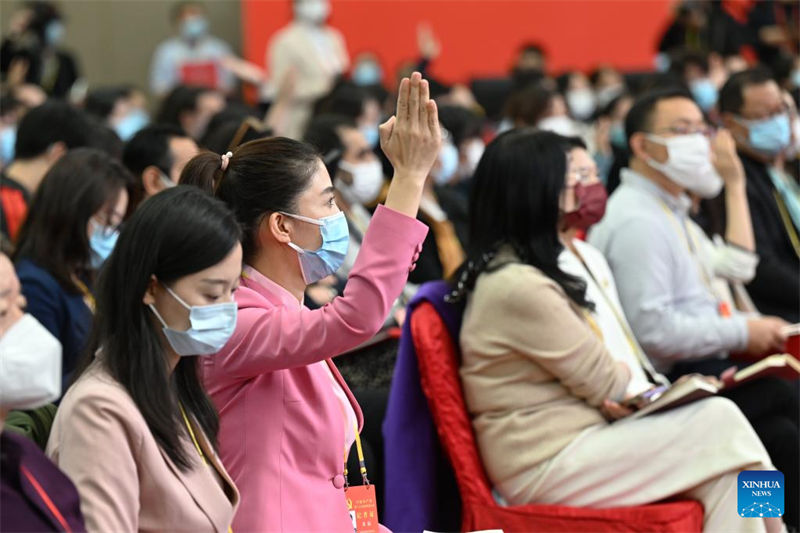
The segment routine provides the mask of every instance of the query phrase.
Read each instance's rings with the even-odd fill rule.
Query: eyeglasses
[[[580,184],[587,184],[598,179],[598,174],[596,168],[588,166],[584,167],[580,167],[567,173],[568,181],[564,188],[571,189]],[[570,180],[571,176],[575,181]]]
[[[682,126],[673,126],[652,132],[655,134],[668,133],[675,135],[690,135],[699,133],[707,137],[712,136],[715,132],[715,128],[705,125],[700,127]]]
[[[120,231],[123,223],[122,218],[124,217],[114,212],[105,214],[105,221],[97,217],[92,217],[92,221],[99,227],[99,231],[103,237],[109,237],[115,233]],[[121,221],[116,224],[111,224],[110,221],[114,219],[115,216]]]

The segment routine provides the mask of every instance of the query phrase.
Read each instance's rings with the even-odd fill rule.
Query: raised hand
[[[720,129],[717,132],[712,142],[712,161],[718,173],[722,177],[726,184],[736,183],[744,181],[744,169],[736,151],[736,145],[733,137],[728,130]]]
[[[380,137],[381,147],[391,163],[395,171],[386,202],[387,206],[412,216],[416,216],[422,189],[430,171],[438,156],[442,140],[436,103],[430,99],[428,82],[416,72],[409,78],[404,78],[400,84],[396,114],[380,126]]]

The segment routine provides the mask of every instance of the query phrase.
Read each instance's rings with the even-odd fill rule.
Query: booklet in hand
[[[639,409],[627,418],[637,418],[677,407],[704,398],[716,395],[720,390],[733,388],[742,384],[762,377],[773,376],[789,379],[800,379],[800,361],[788,354],[774,354],[737,372],[721,382],[721,386],[704,376],[700,375],[690,375],[676,382],[660,394],[653,394],[654,389],[624,403],[628,406]]]

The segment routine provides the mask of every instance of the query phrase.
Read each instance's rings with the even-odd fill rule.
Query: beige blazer
[[[588,427],[607,424],[599,409],[605,398],[622,399],[630,376],[630,370],[614,360],[586,320],[584,314],[554,281],[536,268],[522,263],[505,248],[479,277],[466,305],[460,336],[462,355],[461,374],[465,397],[483,462],[492,484],[499,485],[553,457]]]
[[[297,22],[293,22],[276,33],[269,46],[267,60],[273,84],[278,88],[282,87],[290,73],[294,76],[292,99],[284,121],[280,126],[280,134],[297,139],[302,138],[316,100],[328,93],[337,77],[349,68],[349,59],[344,39],[340,32],[332,27],[326,26],[320,28]]]
[[[99,363],[95,363],[66,393],[58,410],[46,449],[47,455],[72,479],[80,494],[82,510],[88,531],[108,533],[143,531],[182,531],[227,533],[240,498],[238,492],[199,426],[193,422],[193,430],[210,464],[205,466],[188,435],[184,438],[184,448],[196,462],[190,471],[182,473],[157,444],[144,419],[125,389],[109,375]]]

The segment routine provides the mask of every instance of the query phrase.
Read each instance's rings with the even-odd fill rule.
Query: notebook
[[[646,405],[640,408],[627,418],[639,418],[654,413],[661,412],[714,395],[724,388],[733,388],[749,381],[768,376],[775,376],[790,379],[800,379],[800,362],[791,355],[787,354],[775,354],[738,371],[719,386],[704,376],[692,375],[676,382],[669,388]]]

